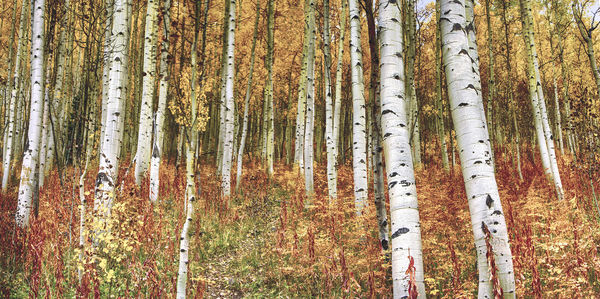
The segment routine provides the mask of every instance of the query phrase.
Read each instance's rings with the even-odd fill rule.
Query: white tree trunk
[[[410,261],[410,257],[414,258],[415,278],[417,284],[418,298],[425,298],[425,292],[420,225],[415,179],[410,144],[410,134],[408,124],[407,113],[410,99],[405,97],[405,90],[404,62],[402,57],[403,41],[401,15],[399,7],[393,0],[380,0],[379,5],[380,46],[381,52],[380,68],[381,94],[381,118],[384,152],[387,172],[390,204],[392,234],[391,238],[392,258],[393,298],[408,298],[409,294],[410,279],[406,274]]]
[[[465,10],[465,1],[447,0],[441,0],[441,7],[442,14],[441,23],[443,54],[448,91],[461,162],[462,171],[471,215],[471,219],[478,259],[479,285],[478,298],[493,298],[494,287],[490,277],[491,270],[488,266],[486,240],[484,229],[488,227],[491,237],[490,242],[492,246],[497,269],[497,276],[504,293],[504,298],[515,298],[515,285],[511,251],[508,239],[507,229],[497,187],[489,145],[486,141],[488,131],[481,125],[484,121],[480,104],[482,100],[481,92],[476,89],[480,84],[474,61],[469,52],[469,42],[466,31]]]
[[[100,160],[99,169],[96,181],[95,190],[94,210],[99,217],[104,221],[110,216],[113,201],[115,197],[115,186],[117,182],[117,174],[119,162],[119,152],[121,144],[122,128],[121,124],[124,117],[122,109],[122,104],[125,100],[126,96],[126,89],[122,88],[127,76],[127,42],[129,38],[129,17],[127,0],[114,0],[112,35],[112,47],[109,63],[109,81],[106,105],[102,105],[106,107],[106,119],[103,125],[104,139],[100,140]]]
[[[353,128],[353,168],[355,204],[356,211],[360,214],[367,203],[368,188],[367,187],[367,159],[366,155],[367,151],[366,140],[366,118],[364,92],[363,65],[362,60],[361,37],[360,10],[357,0],[349,0],[350,26],[350,49],[352,78]]]
[[[5,146],[3,149],[3,165],[2,188],[3,193],[7,192],[8,180],[10,176],[11,162],[13,158],[12,153],[14,152],[13,145],[16,140],[18,143],[18,135],[16,131],[16,123],[15,118],[21,116],[18,114],[18,94],[21,80],[20,76],[21,72],[21,57],[25,43],[25,34],[28,6],[26,1],[24,1],[21,9],[17,48],[16,51],[15,64],[10,101],[8,108],[8,126],[6,130],[7,137]]]
[[[253,38],[251,51],[249,71],[248,80],[244,104],[243,125],[242,130],[242,134],[239,147],[238,148],[237,160],[236,179],[236,190],[239,190],[241,187],[242,171],[243,165],[243,157],[245,146],[248,128],[248,123],[249,101],[252,93],[253,71],[254,73],[255,53],[256,45],[258,34],[258,24],[260,17],[260,2],[257,2],[256,7],[257,10],[254,25]]]
[[[332,99],[331,81],[330,78],[331,61],[330,48],[330,37],[329,32],[330,28],[329,21],[329,0],[324,0],[323,4],[324,18],[323,39],[325,67],[324,77],[325,91],[326,133],[325,133],[327,152],[327,169],[328,191],[330,201],[337,199],[337,185],[336,154],[336,148],[335,144],[333,123],[334,115]]]
[[[167,98],[169,86],[169,53],[170,21],[170,16],[171,0],[166,0],[162,6],[163,39],[161,43],[161,50],[159,90],[158,105],[155,118],[155,129],[153,137],[154,140],[153,145],[150,169],[150,198],[151,202],[156,202],[158,198],[159,194],[160,165],[161,161],[164,135],[164,123]]]
[[[197,120],[196,86],[197,60],[197,51],[200,10],[200,2],[197,0],[195,11],[196,20],[195,21],[195,33],[191,51],[191,61],[192,71],[190,83],[191,88],[190,95],[191,125],[185,129],[180,129],[180,135],[186,134],[185,138],[186,168],[185,212],[186,213],[185,220],[180,237],[180,251],[177,281],[177,298],[182,299],[186,298],[186,291],[189,261],[189,246],[190,238],[189,231],[192,224],[196,194],[195,174],[196,158],[195,151],[198,135],[196,130]]]
[[[535,37],[533,27],[533,18],[530,0],[520,0],[523,26],[523,31],[524,39],[526,44],[528,61],[528,70],[530,94],[534,111],[536,120],[540,120],[536,125],[536,131],[541,154],[544,143],[545,144],[548,162],[549,171],[545,168],[547,174],[551,175],[559,200],[563,199],[564,193],[558,167],[556,158],[552,133],[549,123],[539,69],[539,65],[535,42]],[[544,162],[544,157],[541,158]]]
[[[228,28],[227,49],[225,95],[225,105],[223,139],[222,181],[221,182],[222,192],[225,197],[229,197],[231,193],[230,187],[231,183],[231,167],[233,152],[233,136],[235,108],[234,107],[234,77],[235,65],[234,54],[235,52],[236,0],[229,0],[230,2],[228,20],[229,24]]]
[[[41,143],[39,157],[39,170],[38,179],[40,188],[44,186],[45,175],[44,171],[46,168],[46,157],[48,142],[48,138],[50,129],[49,108],[50,96],[49,87],[51,83],[50,77],[50,67],[51,56],[46,64],[45,79],[45,83],[43,111],[42,122]]]
[[[45,0],[34,0],[32,3],[32,18],[31,65],[31,100],[29,117],[28,140],[28,145],[24,152],[20,183],[18,197],[18,203],[16,215],[16,223],[19,227],[24,228],[28,226],[32,205],[32,201],[34,190],[38,185],[36,181],[36,173],[38,166],[39,153],[41,137],[44,97],[43,75],[44,69],[44,24]]]
[[[343,60],[345,44],[346,18],[348,14],[347,7],[347,1],[342,1],[342,6],[340,20],[340,35],[338,45],[338,50],[336,71],[335,92],[333,119],[333,130],[334,158],[336,162],[339,154],[339,147],[344,145],[340,145],[339,131],[341,104],[342,92],[341,90],[343,66]]]
[[[105,129],[107,126],[106,122],[107,118],[107,110],[109,85],[110,67],[112,63],[111,56],[112,58],[112,39],[113,39],[112,35],[114,0],[105,0],[106,12],[106,20],[104,38],[104,61],[102,80],[102,100],[101,123],[101,144],[104,139],[105,135]]]
[[[313,158],[314,147],[314,107],[315,85],[315,38],[316,34],[315,13],[315,0],[308,0],[309,9],[308,13],[309,19],[309,25],[307,69],[306,90],[306,111],[304,143],[304,164],[305,186],[306,193],[310,198],[314,193]]]
[[[300,172],[302,175],[304,172],[304,150],[305,128],[306,100],[307,72],[308,63],[309,35],[310,37],[309,28],[310,19],[309,16],[309,0],[304,0],[304,16],[305,20],[303,49],[302,56],[302,67],[299,80],[297,110],[296,127],[295,140],[295,149],[294,164],[297,165]]]
[[[139,123],[137,149],[136,155],[135,180],[137,185],[139,186],[148,169],[153,148],[152,143],[152,121],[153,101],[155,90],[156,75],[157,37],[157,20],[159,0],[148,0],[147,7],[147,13],[145,25],[145,30],[143,64],[143,72],[142,99],[139,117]]]

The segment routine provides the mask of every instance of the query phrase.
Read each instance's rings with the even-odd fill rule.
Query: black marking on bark
[[[399,229],[394,232],[391,237],[393,239],[403,234],[405,234],[409,232],[409,229],[405,227],[403,227]]]
[[[465,49],[461,49],[458,54],[464,54],[468,56],[469,55],[467,50]]]
[[[469,105],[468,103],[461,103],[457,106],[461,107],[465,107]]]
[[[486,205],[489,207],[487,208],[491,208],[494,201],[489,193],[486,198]]]
[[[388,243],[388,241],[384,239],[382,241],[381,239],[381,244],[383,249],[386,250],[389,248]]]
[[[462,28],[461,24],[457,23],[454,23],[452,28],[451,32],[454,31],[458,31],[462,30]]]
[[[502,215],[502,212],[500,210],[496,210],[491,214],[494,215]]]
[[[391,189],[398,183],[394,181],[389,183],[388,189]]]

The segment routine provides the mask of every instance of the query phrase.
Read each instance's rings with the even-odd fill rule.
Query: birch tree
[[[402,55],[397,55],[403,51],[403,40],[402,19],[398,2],[391,0],[381,0],[379,4],[379,39],[381,52],[380,71],[381,93],[381,118],[384,152],[389,192],[392,235],[391,237],[393,294],[393,298],[425,298],[425,291],[422,252],[421,238],[416,186],[410,144],[410,134],[408,124],[407,114],[410,104],[410,99],[406,97],[405,90],[404,62]],[[416,287],[417,295],[406,272],[412,260],[414,262]]]
[[[329,0],[323,0],[323,7],[324,22],[323,29],[323,49],[325,69],[324,79],[325,91],[325,103],[326,135],[325,133],[327,152],[327,172],[328,192],[330,201],[337,198],[337,177],[336,162],[335,158],[336,154],[336,149],[333,129],[334,111],[332,96],[330,71],[331,67],[330,38]]]
[[[233,91],[234,87],[234,75],[235,31],[236,25],[235,21],[236,15],[236,0],[230,0],[229,3],[228,26],[227,49],[225,94],[225,109],[224,118],[223,143],[222,178],[221,184],[224,197],[229,197],[231,193],[230,187],[231,181],[231,167],[233,151],[233,140],[234,118],[235,113],[234,104],[234,95]]]
[[[125,101],[126,94],[126,90],[123,86],[127,76],[127,42],[129,38],[129,21],[128,4],[127,0],[114,0],[111,40],[112,47],[109,64],[109,79],[106,108],[106,119],[104,125],[104,139],[100,140],[99,151],[100,160],[99,169],[96,180],[95,190],[94,211],[98,214],[95,216],[107,219],[110,215],[113,202],[115,198],[115,186],[117,182],[117,173],[119,161],[119,153],[121,145],[122,127],[121,123],[124,116],[121,103]]]
[[[257,1],[256,8],[256,14],[254,23],[253,38],[251,49],[250,63],[249,70],[247,87],[245,96],[243,121],[242,134],[239,147],[238,148],[237,160],[236,179],[236,191],[240,191],[239,190],[241,186],[242,172],[243,162],[243,157],[248,131],[249,106],[249,102],[252,92],[252,86],[254,69],[255,57],[256,44],[258,35],[258,27],[260,16],[260,3],[261,2]]]
[[[163,38],[161,44],[159,78],[159,92],[157,109],[155,115],[155,128],[154,130],[151,163],[150,168],[150,200],[156,203],[159,193],[160,165],[162,153],[164,134],[164,122],[170,75],[169,70],[169,52],[170,24],[171,21],[170,16],[171,0],[166,0],[163,5],[162,12]]]
[[[39,152],[41,143],[41,138],[44,98],[43,74],[44,70],[44,36],[45,0],[34,0],[32,3],[32,13],[31,26],[32,30],[31,51],[31,87],[29,120],[29,124],[27,140],[27,147],[24,152],[20,183],[18,195],[18,202],[16,216],[16,223],[19,227],[24,228],[28,226],[32,204],[32,199],[38,185],[36,173],[38,169]]]
[[[2,188],[3,194],[7,191],[9,176],[10,176],[11,162],[13,158],[12,153],[14,152],[13,145],[18,139],[18,134],[16,134],[16,122],[15,118],[19,117],[17,105],[19,89],[21,80],[21,56],[26,45],[26,40],[25,36],[28,7],[28,1],[24,1],[21,7],[17,47],[16,51],[14,72],[12,80],[10,100],[8,107],[8,125],[6,129],[6,140],[5,145],[3,148],[3,165]]]
[[[342,94],[342,83],[343,61],[346,36],[346,25],[347,21],[346,19],[348,15],[347,1],[343,0],[341,5],[340,26],[340,33],[338,45],[337,64],[336,69],[334,109],[333,124],[333,134],[335,158],[336,162],[337,162],[339,152],[339,148],[342,147],[340,140],[340,117]]]
[[[364,207],[367,203],[367,173],[366,152],[367,148],[366,143],[366,118],[364,92],[364,84],[362,62],[361,35],[360,10],[357,0],[349,0],[350,28],[350,53],[351,61],[353,110],[352,119],[353,168],[353,172],[355,205],[357,213],[361,213]]]
[[[273,85],[273,63],[274,41],[274,12],[273,1],[269,0],[267,8],[268,12],[267,25],[267,54],[265,63],[266,63],[267,74],[266,89],[266,95],[265,100],[267,103],[268,108],[266,118],[267,122],[266,139],[266,164],[268,179],[272,179],[274,171],[273,167],[274,157],[274,138],[275,134],[274,119]]]
[[[562,201],[564,193],[557,163],[552,132],[550,128],[548,118],[539,69],[538,59],[535,42],[533,18],[530,0],[520,0],[521,14],[523,33],[527,53],[528,77],[529,91],[535,117],[536,121],[536,131],[541,154],[546,153],[547,164],[544,165],[546,174],[550,176],[556,190],[557,196]],[[546,150],[542,150],[544,146]],[[543,162],[545,157],[542,157]]]
[[[309,0],[304,0],[304,17],[305,21],[304,30],[304,37],[302,57],[302,66],[300,75],[298,92],[297,113],[296,121],[294,163],[298,168],[301,174],[304,174],[304,150],[305,128],[306,98],[307,72],[308,62],[309,40],[310,33],[309,28],[310,19],[309,16]]]
[[[452,116],[456,133],[461,165],[469,207],[476,248],[479,279],[478,298],[494,298],[498,293],[503,294],[504,298],[515,298],[515,286],[513,265],[506,225],[495,178],[489,143],[485,141],[487,134],[485,126],[481,125],[484,120],[479,103],[482,101],[482,94],[475,87],[480,85],[479,76],[474,65],[474,60],[468,50],[470,45],[467,33],[465,14],[465,1],[441,0],[442,15],[440,20],[442,39],[443,57]],[[495,263],[488,265],[487,244],[491,244]],[[495,277],[489,274],[496,273]]]
[[[306,193],[310,198],[314,193],[313,163],[314,159],[313,154],[314,150],[313,146],[314,138],[314,122],[315,116],[314,112],[315,102],[315,63],[316,23],[315,16],[316,4],[314,0],[308,0],[308,44],[306,90],[306,112],[304,136],[304,151],[304,164],[305,186]]]
[[[449,163],[446,140],[444,111],[444,107],[442,97],[442,76],[441,53],[440,14],[440,0],[436,0],[436,45],[435,50],[436,68],[435,73],[436,79],[436,107],[437,112],[436,117],[437,129],[440,143],[443,169],[447,172],[449,169]]]
[[[178,273],[177,278],[177,291],[176,295],[177,299],[185,299],[187,291],[187,281],[189,265],[189,246],[191,237],[190,232],[193,221],[196,196],[196,183],[195,176],[196,158],[195,151],[198,135],[196,131],[198,119],[197,114],[196,78],[197,74],[197,49],[199,30],[201,2],[197,0],[195,4],[195,15],[194,38],[191,50],[191,62],[192,69],[190,83],[190,115],[191,119],[189,126],[185,128],[185,148],[186,170],[185,209],[185,221],[182,228],[180,236]]]
[[[156,59],[157,47],[156,43],[157,35],[157,20],[159,0],[148,0],[147,7],[147,13],[145,25],[145,30],[143,64],[143,80],[141,108],[139,118],[139,122],[138,137],[136,159],[135,176],[136,184],[140,185],[142,179],[147,172],[150,160],[152,148],[152,123],[153,99],[155,91],[156,73]]]
[[[377,39],[373,2],[372,0],[364,0],[364,7],[366,12],[368,29],[369,46],[371,62],[369,102],[371,106],[370,113],[370,135],[369,139],[370,149],[370,159],[373,177],[374,200],[379,228],[379,232],[380,244],[384,250],[388,250],[389,238],[389,233],[387,211],[385,200],[385,194],[382,153],[383,149],[381,143],[381,124],[380,85],[379,70],[380,66],[379,53],[379,47]]]

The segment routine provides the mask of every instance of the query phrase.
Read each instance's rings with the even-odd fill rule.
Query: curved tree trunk
[[[391,237],[393,293],[393,298],[416,298],[415,287],[419,298],[425,298],[425,292],[420,225],[413,161],[410,148],[410,135],[407,114],[410,104],[410,99],[405,97],[405,89],[404,62],[402,56],[397,54],[402,52],[403,44],[403,36],[400,9],[396,1],[382,0],[379,4],[379,15],[381,58],[380,68],[381,92],[381,118],[384,150],[387,173],[390,203],[391,225],[393,233]],[[413,260],[416,286],[412,284],[406,272]]]
[[[478,259],[479,285],[478,298],[493,298],[502,289],[505,298],[515,298],[515,286],[513,265],[506,225],[494,173],[489,144],[485,142],[487,135],[485,127],[480,125],[484,121],[480,106],[481,94],[475,87],[480,85],[473,58],[468,50],[470,45],[467,35],[465,15],[465,1],[449,0],[441,0],[442,16],[440,20],[442,37],[444,63],[449,96],[460,156],[463,176],[470,213]],[[495,263],[489,268],[487,257],[488,243],[492,246]]]
[[[554,184],[558,198],[562,201],[564,193],[555,154],[554,143],[551,129],[550,129],[539,69],[538,58],[535,43],[535,39],[533,27],[533,18],[530,0],[520,0],[523,29],[523,34],[527,50],[528,70],[530,95],[535,115],[536,123],[536,131],[540,148],[540,152],[543,153],[542,149],[545,144],[547,165],[544,165],[546,174],[550,176]],[[544,162],[544,157],[541,158]]]

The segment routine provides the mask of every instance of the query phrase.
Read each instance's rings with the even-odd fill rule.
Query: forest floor
[[[191,231],[188,283],[188,298],[372,297],[389,298],[391,293],[390,264],[379,244],[374,205],[369,205],[363,216],[357,217],[353,211],[352,170],[348,164],[339,166],[338,201],[329,203],[326,194],[325,166],[315,167],[315,198],[305,199],[302,181],[289,166],[276,165],[274,180],[269,181],[257,161],[245,163],[242,191],[228,201],[220,197],[220,190],[214,167],[202,164],[199,170],[200,194]],[[79,260],[79,202],[77,186],[79,168],[69,168],[60,178],[54,170],[40,193],[39,214],[27,232],[14,230],[14,213],[16,206],[16,181],[8,194],[0,195],[0,297],[23,298],[27,297],[172,298],[175,294],[179,253],[179,234],[183,223],[185,176],[170,163],[161,168],[161,202],[153,206],[148,201],[148,189],[135,187],[131,175],[127,177],[114,208],[110,243],[101,251],[93,253],[88,239],[82,260]],[[523,182],[517,177],[512,156],[499,150],[496,156],[497,178],[511,242],[518,296],[529,298],[590,298],[600,296],[600,257],[600,221],[585,172],[567,157],[560,157],[560,167],[567,199],[559,202],[532,155],[523,156]],[[469,213],[459,166],[446,173],[434,161],[416,171],[422,233],[426,289],[429,298],[472,298],[477,290],[477,267]],[[93,202],[94,169],[89,169],[85,192],[88,204]],[[83,269],[82,282],[78,281],[77,268]]]

